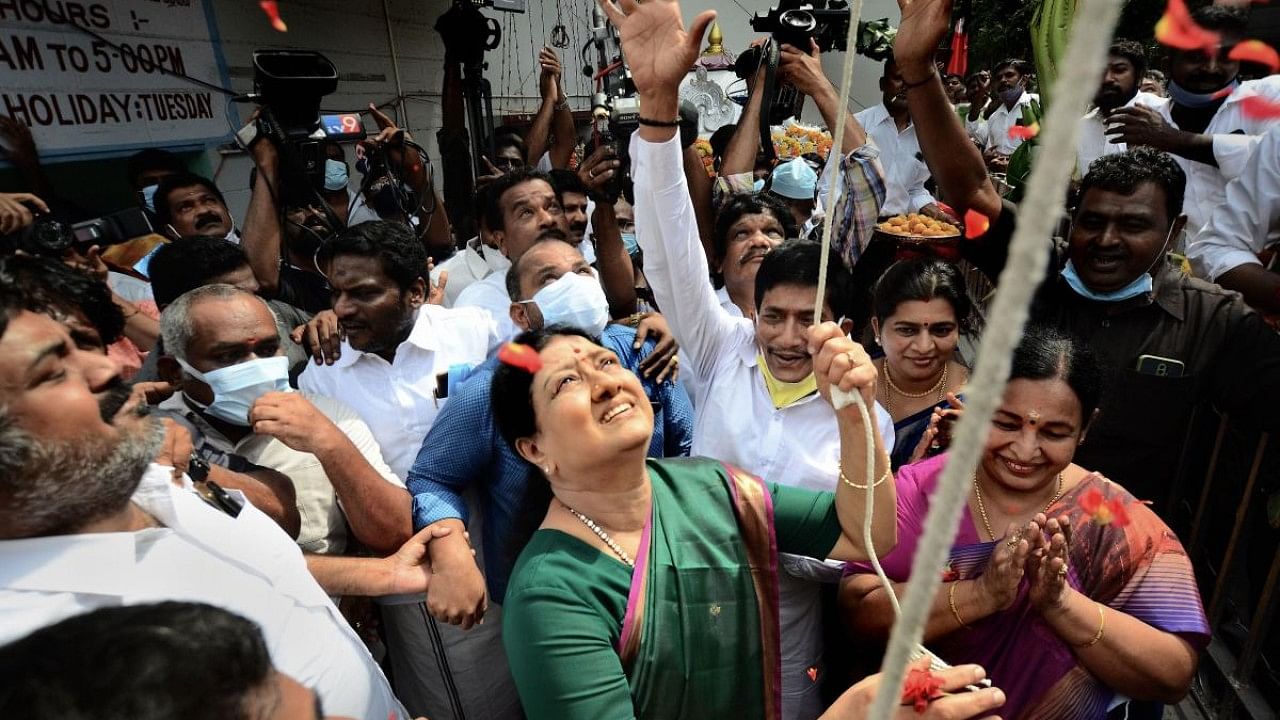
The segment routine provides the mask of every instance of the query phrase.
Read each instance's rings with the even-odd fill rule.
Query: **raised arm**
[[[273,192],[279,193],[278,151],[269,139],[259,138],[250,148],[257,170],[257,175],[251,195],[242,235],[242,242],[261,293],[269,298],[275,296],[279,289],[282,234],[280,214]]]
[[[902,20],[894,46],[894,57],[908,87],[908,104],[921,149],[943,196],[961,215],[970,208],[995,221],[1002,209],[1000,196],[989,181],[982,155],[969,139],[966,130],[951,107],[933,61],[934,52],[949,29],[952,5],[951,0],[899,0]]]
[[[677,128],[642,124],[631,140],[637,239],[644,253],[646,276],[668,324],[700,374],[705,375],[736,322],[720,307],[709,281],[709,266],[702,247],[685,177]],[[685,32],[677,4],[665,1],[635,5],[628,1],[629,15],[607,0],[601,4],[621,35],[645,117],[664,122],[674,121],[678,115],[678,85],[697,56],[702,36],[715,14],[711,10],[698,15],[690,32]]]
[[[725,178],[744,173],[752,173],[760,146],[760,134],[759,127],[762,108],[763,83],[764,71],[763,67],[757,72],[750,85],[747,103],[740,116],[733,134],[724,152],[719,172],[720,177]]]
[[[578,170],[578,175],[586,187],[595,204],[591,224],[596,241],[597,264],[601,283],[607,296],[611,318],[624,318],[636,312],[635,274],[631,259],[624,246],[612,201],[601,194],[603,189],[615,175],[620,164],[611,145],[602,145],[583,161]]]
[[[527,156],[526,161],[530,166],[535,165],[544,153],[549,151],[552,168],[567,168],[576,141],[571,110],[561,85],[562,67],[559,59],[554,50],[545,46],[539,51],[538,61],[541,68],[539,86],[542,101],[526,135]]]
[[[874,365],[862,347],[850,339],[839,325],[829,322],[811,327],[808,343],[820,392],[828,402],[832,402],[831,391],[833,387],[860,393],[866,405],[872,441],[870,448],[866,440],[868,431],[858,407],[848,406],[836,411],[840,440],[841,476],[836,485],[835,503],[842,534],[829,555],[832,559],[851,561],[866,560],[869,556],[863,530],[866,521],[865,489],[853,485],[870,485],[877,511],[871,519],[871,540],[878,555],[888,553],[896,544],[896,487],[890,468],[890,461],[876,424],[875,400],[876,372]],[[873,459],[875,480],[867,480],[865,471],[869,453]]]
[[[866,143],[867,137],[865,131],[848,110],[839,106],[839,95],[837,89],[823,73],[819,57],[820,53],[817,43],[813,39],[807,53],[789,45],[781,46],[780,69],[794,86],[807,96],[813,99],[826,125],[833,134],[842,128],[843,133],[842,146],[845,152],[850,152]]]

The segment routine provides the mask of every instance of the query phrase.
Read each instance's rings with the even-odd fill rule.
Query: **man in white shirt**
[[[805,338],[813,317],[820,246],[813,242],[795,241],[780,244],[768,235],[726,255],[726,262],[754,259],[754,320],[736,318],[721,308],[708,278],[709,268],[699,237],[677,137],[661,142],[648,142],[636,134],[631,142],[637,236],[644,254],[646,277],[688,361],[681,369],[698,377],[693,454],[723,459],[774,483],[830,491],[838,480],[840,451],[835,414],[817,395]],[[816,717],[821,708],[817,679],[824,676],[819,589],[813,578],[830,576],[831,568],[805,558],[785,558],[789,572],[780,574],[783,709],[785,718]],[[839,300],[847,295],[847,275],[838,259],[831,260],[824,320],[843,320]],[[889,446],[894,438],[890,416],[879,406],[875,410],[881,435]],[[761,221],[776,219],[757,213]]]
[[[488,186],[482,186],[475,189],[474,214],[478,235],[472,238],[450,258],[435,266],[431,274],[431,283],[438,286],[444,276],[444,307],[454,307],[458,298],[466,288],[496,272],[504,272],[512,264],[499,249],[488,227],[485,215],[488,199]]]
[[[266,303],[253,294],[228,285],[209,285],[187,292],[166,307],[161,324],[166,356],[160,359],[160,374],[179,390],[160,407],[190,422],[200,432],[200,444],[243,457],[250,462],[285,474],[292,480],[302,526],[296,541],[305,552],[341,554],[347,544],[348,528],[363,545],[378,552],[393,552],[410,537],[409,498],[402,481],[389,470],[366,424],[347,406],[332,398],[287,392],[287,365],[275,322]],[[227,381],[234,373],[250,380],[254,368],[261,368],[257,383]]]
[[[484,213],[486,223],[496,245],[509,262],[515,262],[533,244],[543,239],[569,240],[568,222],[559,198],[547,176],[542,173],[518,168],[499,177],[486,188],[487,201]],[[517,331],[508,314],[510,300],[506,288],[507,269],[492,273],[471,285],[458,295],[454,303],[454,308],[475,307],[485,310],[497,325],[497,331],[502,339],[513,337]]]
[[[1039,100],[1038,95],[1026,91],[1031,66],[1022,59],[1007,59],[996,65],[994,80],[998,105],[986,120],[987,132],[985,158],[990,169],[996,172],[1007,171],[1009,157],[1023,142],[1023,138],[1010,136],[1010,130],[1023,121],[1024,108]]]
[[[1244,108],[1248,99],[1259,97],[1272,103],[1280,102],[1280,74],[1242,83],[1239,78],[1240,62],[1229,57],[1232,47],[1247,36],[1247,17],[1245,9],[1212,4],[1193,11],[1192,18],[1201,27],[1222,34],[1222,42],[1217,54],[1211,57],[1202,50],[1171,50],[1169,84],[1170,102],[1154,109],[1134,107],[1113,112],[1110,136],[1129,145],[1147,145],[1172,154],[1188,177],[1183,211],[1187,216],[1187,237],[1194,236],[1224,204],[1226,184],[1241,173],[1263,133],[1278,123],[1276,119],[1249,114]]]
[[[1241,174],[1227,184],[1225,202],[1215,210],[1202,230],[1188,242],[1187,255],[1197,275],[1241,293],[1248,304],[1263,314],[1280,315],[1280,274],[1263,266],[1258,254],[1275,242],[1275,235],[1280,229],[1280,127],[1273,127],[1262,138]]]
[[[1093,107],[1080,121],[1080,132],[1077,142],[1077,176],[1083,179],[1091,163],[1101,156],[1126,151],[1128,146],[1121,142],[1113,142],[1106,135],[1109,118],[1117,109],[1141,106],[1156,109],[1168,103],[1166,99],[1139,91],[1139,84],[1146,72],[1147,62],[1145,51],[1139,42],[1115,38],[1109,51],[1109,58],[1098,90],[1093,101]]]
[[[334,310],[345,337],[338,359],[331,365],[314,365],[301,375],[298,386],[304,391],[335,398],[352,407],[370,428],[392,471],[403,481],[412,466],[425,437],[447,397],[447,385],[440,381],[456,366],[480,365],[501,339],[490,314],[474,307],[445,308],[425,303],[425,251],[405,226],[381,221],[352,228],[325,246],[318,257],[334,289]],[[421,602],[387,603],[381,609],[398,694],[415,713],[435,717],[448,716],[449,708]],[[501,652],[496,618],[492,633],[466,635],[461,629],[441,623],[438,627],[460,697],[470,715],[499,718],[519,711],[513,688],[502,698],[482,670],[490,653]],[[512,206],[506,228],[488,219],[500,244],[516,229],[522,241],[530,235],[562,230],[563,216],[549,184],[538,178],[521,182],[505,192]],[[490,191],[494,198],[503,197],[501,177]],[[468,288],[468,292],[496,277],[505,276],[504,270]]]
[[[940,215],[935,199],[923,186],[930,178],[930,173],[921,153],[906,102],[906,89],[901,75],[892,59],[888,59],[884,63],[879,85],[882,92],[882,103],[862,110],[854,116],[880,151],[879,157],[885,173],[886,197],[880,213],[887,216],[918,212],[930,215]]]
[[[188,465],[185,454],[120,379],[117,366],[99,351],[78,348],[64,327],[47,316],[22,310],[11,295],[0,300],[0,425],[0,643],[9,642],[43,626],[98,607],[175,600],[206,602],[245,616],[261,626],[276,667],[318,692],[327,710],[335,715],[372,718],[407,717],[375,662],[308,571],[298,547],[273,522],[249,504],[237,492],[216,506],[194,491],[191,480],[177,468]],[[366,558],[332,558],[347,578],[381,575],[383,592],[421,590],[427,583],[416,561],[387,563]]]

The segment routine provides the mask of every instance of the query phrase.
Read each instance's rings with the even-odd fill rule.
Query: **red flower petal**
[[[1199,49],[1211,54],[1216,54],[1221,43],[1220,33],[1204,29],[1193,21],[1184,0],[1168,0],[1165,13],[1155,25],[1155,36],[1158,42],[1167,46],[1187,50],[1195,50]]]
[[[1248,117],[1255,119],[1273,119],[1280,118],[1280,103],[1272,101],[1264,97],[1255,95],[1246,97],[1241,100],[1241,111]]]
[[[1270,72],[1274,73],[1280,66],[1280,54],[1268,44],[1257,40],[1248,40],[1238,44],[1230,51],[1228,58],[1232,60],[1251,62],[1266,66]]]
[[[1014,125],[1009,128],[1008,135],[1012,139],[1027,141],[1035,137],[1039,131],[1039,123],[1034,123],[1029,126]]]
[[[512,342],[508,342],[501,347],[497,356],[499,361],[510,366],[522,369],[531,374],[535,374],[542,368],[542,362],[539,354],[530,346]]]
[[[287,32],[287,26],[279,15],[278,4],[276,0],[260,0],[259,5],[268,18],[274,30],[281,32]]]
[[[1091,514],[1095,513],[1103,504],[1103,497],[1101,491],[1095,487],[1090,489],[1080,497],[1079,505],[1084,511]]]
[[[905,681],[901,704],[906,705],[911,705],[918,714],[926,711],[929,703],[939,691],[942,685],[942,680],[934,676],[930,671],[913,668],[909,672]]]
[[[990,219],[983,214],[973,209],[968,209],[965,213],[964,219],[965,235],[966,239],[974,239],[986,234],[990,226]]]
[[[1122,498],[1117,497],[1109,501],[1107,507],[1111,515],[1111,523],[1116,527],[1121,528],[1128,525],[1130,521],[1126,506]]]

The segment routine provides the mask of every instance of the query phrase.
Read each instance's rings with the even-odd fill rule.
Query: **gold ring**
[[[1059,577],[1065,577],[1068,573],[1068,569],[1065,565],[1059,569],[1057,573]]]

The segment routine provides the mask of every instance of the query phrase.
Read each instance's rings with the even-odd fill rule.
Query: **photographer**
[[[361,185],[364,200],[381,219],[404,223],[410,226],[422,242],[429,256],[438,261],[451,256],[454,246],[449,221],[440,195],[433,180],[430,160],[407,132],[396,126],[395,122],[371,103],[367,109],[378,127],[378,134],[360,143],[357,152],[357,168],[364,176]]]

